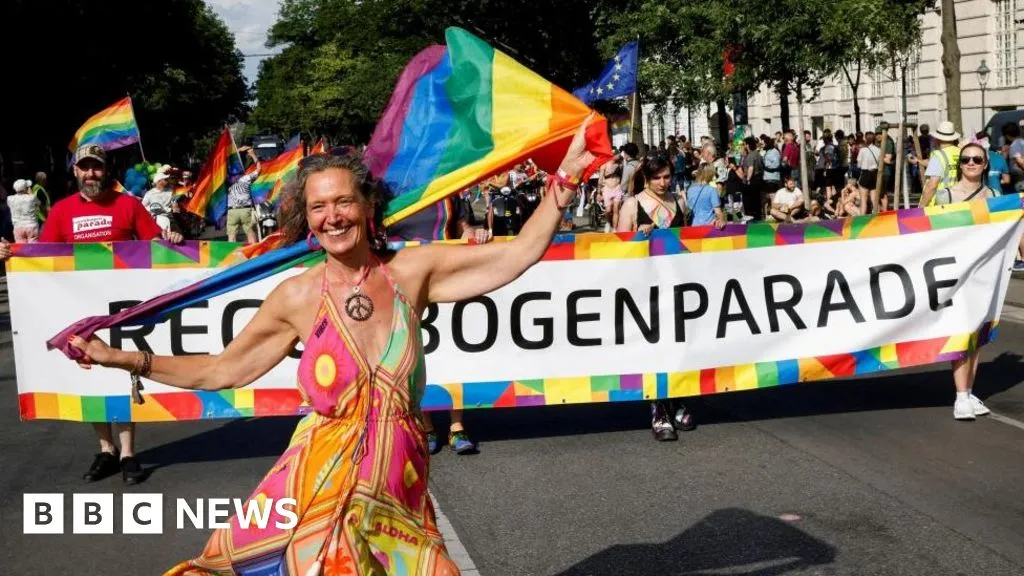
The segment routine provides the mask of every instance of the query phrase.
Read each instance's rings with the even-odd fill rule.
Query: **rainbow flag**
[[[136,123],[130,98],[126,97],[91,117],[80,127],[68,147],[73,154],[80,146],[87,144],[98,144],[105,150],[112,150],[133,144],[139,141],[140,136],[138,127]]]
[[[325,139],[321,137],[317,142],[310,150],[310,155],[323,154],[327,152],[327,148]]]
[[[304,157],[304,146],[299,146],[261,164],[260,174],[252,183],[250,190],[254,203],[258,204],[266,201],[275,204],[279,197],[280,193],[288,179],[292,178],[298,169],[300,160]]]
[[[422,51],[407,65],[366,150],[365,159],[374,176],[386,182],[394,196],[384,213],[387,226],[516,164],[531,156],[543,171],[556,171],[574,135],[592,111],[573,95],[546,80],[464,30],[452,27],[445,30],[446,46],[431,46]],[[587,149],[597,157],[588,174],[608,160],[612,154],[605,117],[597,116],[587,128]]]
[[[225,128],[200,173],[193,190],[193,195],[187,206],[188,211],[205,218],[209,221],[219,224],[227,213],[227,195],[231,177],[241,175],[243,171],[235,145],[229,131]]]
[[[129,194],[129,191],[116,179],[115,179],[112,187],[116,192],[124,194]]]

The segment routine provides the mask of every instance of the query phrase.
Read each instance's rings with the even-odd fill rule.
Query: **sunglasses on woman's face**
[[[968,156],[960,156],[960,164],[963,165],[973,164],[980,165],[984,165],[986,160],[983,156],[975,156],[972,155]]]

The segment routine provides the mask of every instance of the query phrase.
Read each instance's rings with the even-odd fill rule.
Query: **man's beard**
[[[80,178],[79,183],[80,192],[89,199],[94,199],[102,193],[102,183],[97,180],[81,180]]]

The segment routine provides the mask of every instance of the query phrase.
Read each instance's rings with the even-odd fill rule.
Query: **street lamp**
[[[985,91],[989,75],[991,71],[986,65],[984,58],[976,71],[978,77],[978,81],[981,91],[981,129],[984,130],[985,124]]]

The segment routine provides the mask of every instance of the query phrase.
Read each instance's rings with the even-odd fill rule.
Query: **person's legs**
[[[954,384],[956,391],[956,400],[954,406],[954,418],[960,420],[973,420],[977,416],[988,414],[990,411],[979,398],[973,395],[973,386],[979,364],[980,350],[976,348],[963,359],[952,362]]]
[[[256,239],[253,210],[250,208],[244,210],[241,215],[241,221],[248,245],[256,243]]]
[[[100,445],[100,452],[96,454],[90,467],[82,478],[88,482],[96,482],[117,473],[120,469],[118,454],[116,446],[113,440],[111,424],[107,423],[93,423],[93,428]]]
[[[463,419],[463,410],[453,410],[450,412],[451,422],[449,437],[449,445],[452,450],[459,454],[466,454],[476,452],[476,446],[470,439],[465,430]]]
[[[672,422],[671,409],[670,403],[665,400],[659,400],[650,403],[652,434],[657,441],[673,441],[679,439]]]
[[[226,224],[227,241],[232,243],[236,241],[240,223],[238,219],[237,209],[228,209]]]

